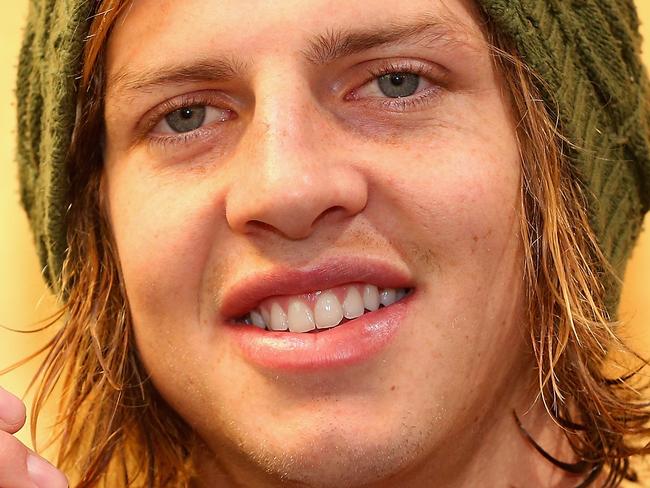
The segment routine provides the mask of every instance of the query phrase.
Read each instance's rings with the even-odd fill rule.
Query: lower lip
[[[414,292],[394,304],[365,314],[336,327],[313,333],[274,332],[260,329],[254,326],[224,323],[224,329],[239,348],[246,360],[254,365],[268,369],[291,371],[300,371],[319,370],[356,364],[369,360],[387,348],[403,325],[414,296]]]

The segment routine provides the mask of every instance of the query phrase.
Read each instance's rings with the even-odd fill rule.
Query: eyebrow
[[[202,81],[229,81],[241,75],[245,69],[245,65],[234,59],[223,58],[215,59],[203,59],[199,58],[188,64],[172,64],[149,70],[145,69],[134,72],[126,70],[109,79],[108,86],[114,86],[115,91],[150,91],[162,85],[188,83]]]
[[[467,28],[456,21],[446,20],[434,14],[424,13],[416,18],[408,21],[392,21],[376,27],[368,27],[360,29],[331,29],[310,39],[307,43],[307,47],[300,52],[304,59],[312,65],[321,66],[364,51],[392,44],[407,43],[431,47],[445,43],[450,44],[467,45],[459,34],[467,35]],[[190,63],[172,64],[149,70],[145,69],[134,72],[126,70],[111,78],[108,83],[117,92],[149,91],[164,85],[206,81],[225,82],[242,77],[248,64],[233,57],[212,58],[197,58]]]
[[[459,35],[468,33],[458,21],[444,20],[439,16],[432,14],[425,13],[408,22],[400,22],[392,21],[379,27],[356,30],[345,29],[331,30],[322,35],[318,35],[308,42],[308,48],[302,51],[302,55],[310,62],[315,65],[323,65],[344,57],[353,55],[368,50],[390,44],[403,43],[417,43],[429,48],[444,42],[463,44]]]

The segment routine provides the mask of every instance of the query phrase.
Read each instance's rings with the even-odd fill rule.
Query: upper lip
[[[289,295],[296,295],[330,288],[348,283],[359,282],[372,284],[382,288],[412,288],[412,279],[408,273],[380,260],[357,256],[333,259],[297,268],[284,266],[253,274],[238,281],[224,293],[220,306],[221,317],[230,318],[241,317],[255,307],[263,300],[272,296]]]

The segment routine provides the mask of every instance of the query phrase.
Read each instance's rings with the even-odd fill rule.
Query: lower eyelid
[[[148,135],[146,142],[152,147],[158,149],[173,146],[182,146],[196,141],[205,140],[209,140],[214,134],[216,129],[208,126],[206,127],[201,127],[195,130],[182,133],[161,133]]]
[[[432,83],[431,86],[408,97],[397,97],[393,98],[385,96],[377,97],[365,97],[361,98],[352,93],[350,97],[346,97],[346,100],[366,107],[384,110],[390,112],[400,113],[409,110],[415,111],[418,109],[424,109],[430,104],[436,102],[442,94],[443,88]]]

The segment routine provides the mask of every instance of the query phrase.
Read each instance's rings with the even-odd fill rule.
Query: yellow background
[[[14,328],[26,328],[43,318],[54,309],[54,303],[44,287],[26,219],[20,207],[17,180],[17,172],[13,157],[15,142],[15,123],[14,81],[21,31],[27,8],[27,0],[2,1],[0,8],[0,66],[4,67],[0,75],[0,324]],[[650,239],[650,232],[645,232],[635,252],[627,273],[622,305],[622,318],[630,320],[625,331],[630,343],[645,355],[650,354]],[[20,335],[0,330],[0,370],[26,355],[47,339],[47,334]],[[24,393],[28,380],[36,369],[33,363],[0,378],[0,385],[20,395]],[[642,21],[646,21],[643,31],[646,38],[650,39],[650,0],[637,0]],[[644,47],[646,64],[650,66],[650,41]],[[20,439],[31,445],[26,427],[19,435]],[[650,229],[650,218],[646,218],[646,227]]]

